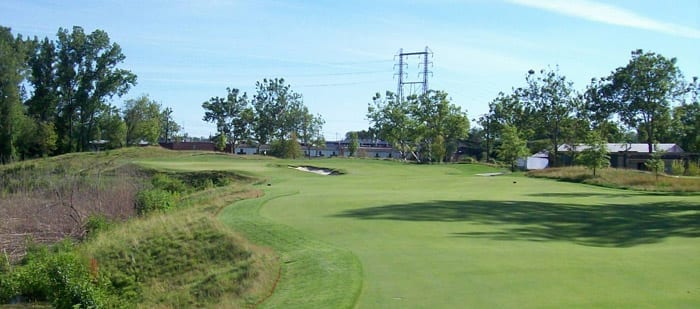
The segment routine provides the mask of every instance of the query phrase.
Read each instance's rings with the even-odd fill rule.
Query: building
[[[606,147],[610,156],[610,166],[617,168],[626,168],[642,170],[646,169],[645,162],[652,156],[648,151],[648,144],[644,143],[607,143]],[[676,144],[668,143],[654,145],[653,152],[663,152],[662,157],[665,163],[666,168],[668,173],[673,160],[680,160],[686,158],[686,154],[681,147]],[[558,150],[562,155],[562,163],[570,165],[574,163],[577,154],[590,147],[590,146],[582,144],[576,145],[565,145],[560,146]]]

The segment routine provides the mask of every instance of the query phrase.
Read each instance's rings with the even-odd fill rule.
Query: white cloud
[[[561,14],[580,18],[596,22],[660,32],[672,35],[697,39],[700,38],[700,30],[691,27],[655,20],[625,9],[611,5],[587,0],[508,0],[508,2],[519,5],[546,10]]]

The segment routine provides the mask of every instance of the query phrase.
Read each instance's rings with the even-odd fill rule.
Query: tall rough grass
[[[0,227],[0,248],[6,251],[12,260],[16,260],[24,254],[25,243],[29,239],[37,243],[52,243],[64,238],[83,239],[87,234],[88,223],[92,217],[100,216],[109,221],[122,221],[134,215],[134,198],[141,185],[139,174],[135,169],[124,169],[107,173],[100,171],[94,173],[81,170],[74,170],[65,166],[30,166],[7,171],[0,176],[0,188],[2,188],[0,203],[0,218],[3,218],[3,223]]]
[[[583,183],[608,187],[648,191],[671,192],[700,192],[700,178],[675,177],[666,175],[662,175],[657,179],[653,173],[635,170],[620,169],[608,168],[599,170],[596,177],[593,177],[590,170],[580,166],[573,167],[551,168],[540,170],[534,170],[527,173],[528,176],[555,179],[566,181]]]

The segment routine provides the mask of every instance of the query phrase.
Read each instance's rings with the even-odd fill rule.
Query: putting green
[[[262,222],[282,229],[269,229],[262,242],[291,237],[304,242],[290,245],[306,247],[310,259],[323,262],[326,253],[335,276],[347,276],[347,281],[337,278],[324,281],[342,286],[347,295],[336,296],[342,306],[350,306],[346,300],[356,300],[359,308],[457,307],[699,307],[700,300],[700,197],[656,195],[508,175],[491,177],[475,176],[495,170],[473,165],[422,166],[369,160],[320,160],[302,163],[347,171],[343,176],[322,176],[288,169],[284,160],[264,161],[211,158],[202,163],[196,161],[164,162],[163,167],[173,162],[181,168],[193,169],[210,167],[242,170],[268,177],[270,186],[262,185],[268,199],[235,203],[221,214],[221,219],[236,228],[236,221]],[[268,305],[298,304],[304,308],[304,293],[294,293],[294,286],[286,286]],[[314,281],[314,274],[284,272],[281,282]],[[338,289],[322,284],[313,288],[340,293]],[[361,272],[361,278],[353,276],[352,272]],[[255,228],[243,228],[249,234]],[[266,233],[263,225],[258,233]],[[323,301],[335,301],[330,296]]]

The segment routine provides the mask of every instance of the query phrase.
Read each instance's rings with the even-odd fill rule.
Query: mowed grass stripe
[[[280,256],[282,268],[280,280],[273,295],[260,306],[268,308],[350,308],[354,306],[361,290],[362,280],[362,271],[360,262],[351,251],[334,247],[310,237],[288,226],[275,223],[262,217],[258,213],[260,208],[270,201],[298,193],[272,189],[268,189],[262,198],[240,201],[224,209],[219,216],[222,222],[245,236],[252,242],[273,248]]]

